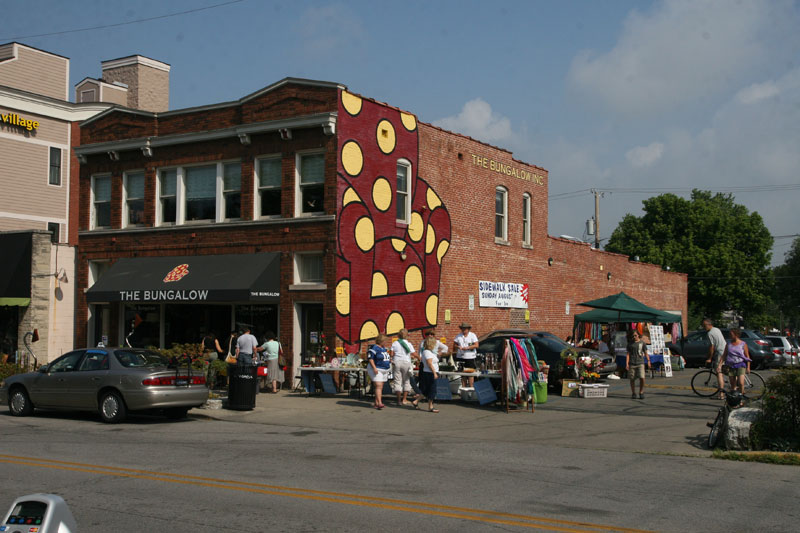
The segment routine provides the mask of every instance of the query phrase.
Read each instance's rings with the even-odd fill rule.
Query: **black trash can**
[[[257,369],[258,365],[230,365],[228,369],[228,397],[227,408],[234,410],[252,410],[255,406],[255,402],[258,385]]]

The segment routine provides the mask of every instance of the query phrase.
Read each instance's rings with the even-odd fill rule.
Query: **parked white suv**
[[[784,366],[796,366],[798,363],[798,354],[793,344],[784,336],[767,336],[766,339],[772,343],[772,350],[775,355],[783,357]]]

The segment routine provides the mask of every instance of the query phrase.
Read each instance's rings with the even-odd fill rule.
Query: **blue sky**
[[[357,92],[415,113],[422,120],[510,149],[516,158],[546,168],[550,173],[549,234],[581,236],[595,206],[589,188],[606,190],[600,207],[600,238],[608,237],[625,213],[641,214],[641,200],[670,188],[685,197],[692,187],[733,193],[737,201],[760,213],[774,237],[800,233],[800,31],[800,5],[797,0],[519,1],[317,1],[217,0],[76,0],[70,1],[4,0],[0,42],[15,40],[71,58],[72,84],[88,76],[100,77],[100,61],[138,53],[171,64],[171,109],[235,100],[287,76],[336,81]],[[781,264],[792,239],[778,238],[773,253],[773,264]],[[225,5],[143,22],[119,24],[217,5]],[[104,28],[42,36],[37,35],[108,25]]]

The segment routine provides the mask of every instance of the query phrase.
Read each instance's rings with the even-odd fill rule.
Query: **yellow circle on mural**
[[[392,199],[392,190],[389,182],[385,177],[380,177],[374,182],[372,192],[374,205],[379,211],[384,212],[388,210],[391,205]]]
[[[411,217],[410,223],[408,227],[408,234],[410,238],[413,242],[419,242],[423,236],[423,232],[424,228],[422,218],[420,214],[416,212],[412,212]]]
[[[348,187],[343,196],[342,206],[346,206],[350,203],[356,202],[360,203],[361,199],[356,192],[352,187]]]
[[[388,292],[388,282],[385,276],[380,272],[373,273],[372,282],[371,296],[374,297],[385,296]]]
[[[442,259],[447,252],[449,248],[449,242],[446,240],[442,240],[444,241],[441,241],[438,247],[437,254],[437,259],[439,263],[440,265],[442,261]]]
[[[384,119],[378,123],[376,135],[377,137],[377,142],[380,149],[384,154],[390,154],[394,149],[396,145],[396,134],[393,125],[388,120]]]
[[[426,240],[426,254],[430,254],[433,250],[435,245],[436,239],[435,229],[429,223],[427,227]]]
[[[438,196],[433,190],[432,188],[428,188],[426,195],[427,202],[429,209],[433,210],[443,204]]]
[[[404,250],[407,245],[406,241],[400,239],[394,238],[392,238],[391,241],[392,246],[396,252],[401,252]]]
[[[362,100],[361,98],[346,91],[342,91],[342,103],[345,109],[349,114],[354,116],[361,112],[362,104]]]
[[[372,249],[374,245],[374,226],[372,220],[365,216],[358,220],[355,226],[355,239],[358,246],[362,251],[366,252]]]
[[[379,332],[377,325],[372,321],[367,321],[362,325],[359,336],[359,340],[366,340],[375,338]]]
[[[417,265],[412,265],[406,270],[404,280],[406,292],[416,292],[422,290],[423,279],[421,270]]]
[[[388,316],[386,323],[386,333],[389,335],[395,334],[405,327],[403,318],[401,314],[397,312],[393,312]]]
[[[409,131],[414,131],[416,128],[416,120],[414,115],[407,113],[401,113],[401,120],[404,127]]]
[[[359,145],[354,141],[347,141],[342,148],[341,156],[343,168],[349,175],[354,177],[359,175],[363,168],[363,154]]]
[[[438,296],[435,294],[432,295],[427,298],[425,310],[426,317],[430,325],[437,325]]]
[[[336,310],[342,315],[348,315],[350,312],[350,281],[347,279],[343,279],[337,284],[336,291]]]

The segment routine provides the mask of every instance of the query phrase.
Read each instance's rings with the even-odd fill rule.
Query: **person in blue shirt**
[[[375,399],[374,407],[379,410],[385,407],[382,401],[382,391],[384,384],[388,379],[388,375],[391,364],[391,358],[385,346],[390,338],[382,334],[378,334],[373,345],[368,348],[368,374],[373,384]]]

